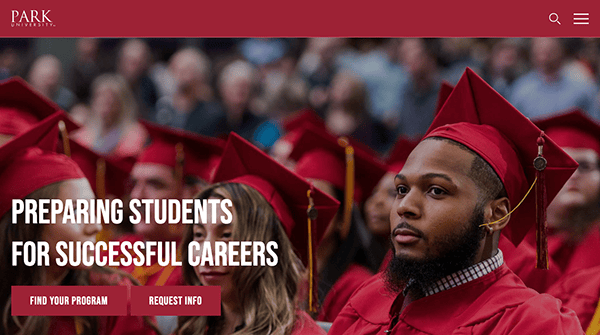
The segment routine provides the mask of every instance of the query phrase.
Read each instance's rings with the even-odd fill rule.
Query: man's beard
[[[439,279],[465,268],[473,265],[482,240],[485,235],[485,231],[480,227],[484,222],[484,212],[482,207],[477,206],[473,213],[468,226],[458,231],[454,234],[445,236],[437,244],[436,255],[426,255],[421,259],[417,259],[394,255],[388,265],[384,276],[387,288],[391,291],[397,293],[401,291],[411,278],[416,284],[422,288],[427,287]],[[392,251],[394,251],[394,247],[392,243]]]

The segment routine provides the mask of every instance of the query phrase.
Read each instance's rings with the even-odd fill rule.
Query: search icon
[[[559,20],[559,17],[557,13],[551,13],[549,16],[549,21],[553,23],[558,23],[560,26],[561,24]],[[552,18],[555,17],[554,19]]]

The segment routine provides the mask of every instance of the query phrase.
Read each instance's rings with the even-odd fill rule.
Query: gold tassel
[[[316,220],[318,215],[318,211],[314,206],[314,201],[311,195],[312,191],[312,185],[310,190],[307,191],[307,196],[309,201],[309,205],[307,210],[308,224],[308,255],[309,285],[309,313],[316,313],[318,308],[317,278],[315,269],[316,267],[313,253],[316,248],[316,242],[313,235],[314,229],[312,228],[316,228]]]
[[[340,230],[341,239],[346,239],[350,229],[352,217],[352,212],[354,201],[355,170],[354,148],[350,144],[348,139],[344,137],[338,138],[338,144],[345,149],[346,176],[345,181],[345,193],[344,206],[343,225]]]
[[[67,131],[65,122],[61,119],[58,123],[59,130],[61,134],[63,145],[63,153],[69,157],[71,157],[71,153],[69,139],[68,133]]]

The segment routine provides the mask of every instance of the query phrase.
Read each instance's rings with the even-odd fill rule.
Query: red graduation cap
[[[386,162],[389,172],[398,173],[403,167],[409,155],[419,142],[420,141],[412,140],[403,137],[399,137],[391,150],[388,155]]]
[[[443,106],[450,94],[454,88],[451,84],[445,81],[444,80],[441,84],[438,94],[438,98],[436,104],[435,115],[437,115]]]
[[[56,113],[42,121],[26,132],[12,139],[0,148],[0,184],[3,188],[0,198],[0,216],[6,214],[11,208],[13,199],[22,199],[34,191],[50,184],[64,180],[84,178],[84,174],[76,163],[66,155],[55,151],[58,145],[59,129],[59,123],[64,128],[70,128],[64,124],[70,124],[64,113]]]
[[[120,166],[117,162],[113,162],[110,158],[105,157],[77,142],[73,140],[70,142],[71,148],[71,157],[79,166],[84,173],[97,197],[102,199],[109,195],[113,195],[121,199],[125,195],[126,184],[129,177],[129,172],[124,168]]]
[[[212,182],[240,183],[254,188],[269,202],[278,216],[286,232],[303,263],[310,268],[313,287],[316,291],[316,278],[314,274],[315,259],[313,255],[317,246],[331,221],[335,215],[339,206],[339,202],[321,191],[315,188],[303,178],[291,171],[245,140],[235,133],[230,133],[221,161],[216,170]],[[317,209],[318,218],[308,216],[311,208]],[[324,224],[317,225],[315,219]]]
[[[512,222],[502,231],[513,244],[518,245],[534,223],[538,222],[538,267],[547,268],[547,251],[544,247],[545,243],[545,213],[546,207],[577,168],[577,163],[560,148],[552,139],[547,136],[468,67],[430,127],[425,137],[442,137],[456,141],[466,146],[481,156],[494,170],[503,182],[512,206],[516,206],[523,200],[522,205],[511,214]],[[534,184],[537,179],[536,195],[526,196],[530,186]],[[538,167],[541,171],[534,168],[534,159]]]
[[[289,158],[297,161],[295,169],[298,174],[305,178],[324,180],[328,182],[345,193],[343,224],[340,235],[345,238],[350,228],[352,210],[354,202],[362,203],[371,195],[372,191],[387,171],[385,165],[379,161],[376,154],[362,144],[354,142],[344,137],[339,139],[320,129],[310,126],[305,128]]]
[[[579,109],[572,109],[565,112],[554,115],[544,119],[533,121],[539,128],[545,131],[548,136],[561,147],[576,148],[580,148],[593,149],[600,157],[600,124],[596,121],[589,117],[584,112]]]
[[[28,130],[38,122],[47,117],[60,110],[60,107],[53,102],[36,91],[22,79],[19,77],[14,77],[0,82],[0,134],[13,135],[18,135]]]
[[[152,163],[164,165],[177,169],[182,168],[183,176],[190,175],[198,177],[206,181],[210,180],[213,171],[219,163],[221,154],[226,142],[220,139],[202,136],[181,130],[157,125],[146,121],[141,121],[148,131],[153,142],[145,148],[138,158],[137,163]]]
[[[308,109],[303,109],[286,118],[283,122],[283,127],[286,132],[285,136],[282,138],[293,145],[296,143],[304,129],[304,128],[312,126],[326,131],[326,126],[324,121],[314,110],[306,108]]]

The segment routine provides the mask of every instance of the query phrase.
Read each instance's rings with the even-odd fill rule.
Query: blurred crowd
[[[264,149],[269,149],[282,134],[279,120],[302,108],[312,108],[323,118],[329,131],[335,135],[348,135],[379,152],[386,152],[400,135],[416,138],[425,133],[433,119],[441,82],[455,85],[466,66],[474,70],[525,115],[534,119],[576,106],[595,119],[600,119],[600,98],[598,94],[600,75],[600,41],[595,39],[371,39],[311,38],[307,39],[80,39],[76,41],[74,61],[65,65],[53,54],[33,55],[31,41],[6,39],[0,41],[0,80],[15,75],[23,77],[36,89],[54,101],[85,127],[76,136],[102,154],[132,157],[139,153],[147,135],[136,120],[143,119],[209,136],[224,137],[232,130]]]

